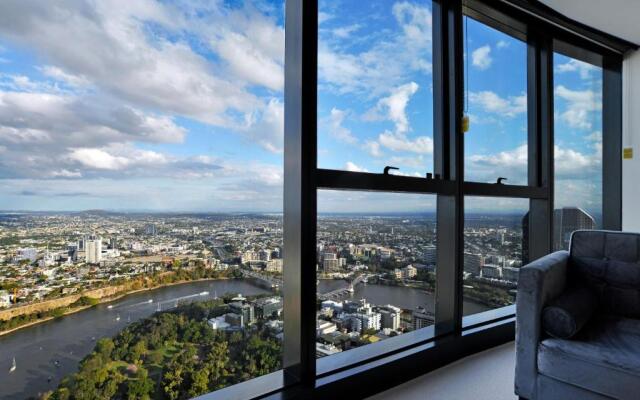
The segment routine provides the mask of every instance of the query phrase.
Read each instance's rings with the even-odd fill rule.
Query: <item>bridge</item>
[[[366,274],[358,275],[353,281],[352,280],[346,288],[342,288],[326,293],[320,294],[322,293],[317,294],[318,299],[322,301],[329,300],[336,300],[349,295],[353,293],[356,286],[368,278]]]
[[[270,285],[272,289],[278,289],[283,287],[283,283],[282,279],[270,276],[265,275],[251,270],[241,269],[239,270],[246,276],[265,282]]]
[[[334,290],[327,293],[318,293],[317,298],[322,301],[327,300],[336,300],[349,295],[353,293],[356,286],[364,281],[369,277],[365,274],[357,276],[353,281],[351,281],[347,287]],[[265,275],[255,271],[243,269],[239,269],[244,275],[264,282],[270,285],[272,289],[278,290],[283,287],[283,283],[282,279],[276,277]]]

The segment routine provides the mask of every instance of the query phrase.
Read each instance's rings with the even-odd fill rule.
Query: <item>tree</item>
[[[131,347],[129,353],[128,357],[128,361],[135,363],[139,363],[142,357],[146,355],[148,351],[146,345],[146,343],[144,339],[138,341],[135,345]]]
[[[136,378],[128,381],[127,388],[127,398],[130,400],[149,399],[154,387],[154,382],[148,377],[148,373],[146,369],[140,367],[136,374]]]
[[[208,388],[209,386],[209,369],[205,367],[204,368],[198,369],[192,372],[191,377],[191,387],[188,393],[189,397],[192,398],[209,392]]]
[[[98,340],[96,344],[96,353],[102,357],[103,363],[110,361],[112,353],[115,348],[115,344],[111,338],[103,338]]]

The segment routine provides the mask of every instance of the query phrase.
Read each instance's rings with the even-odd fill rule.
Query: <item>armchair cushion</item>
[[[571,237],[570,264],[570,280],[575,283],[590,287],[598,297],[601,311],[607,314],[640,319],[640,235],[631,233],[600,231],[575,231]]]
[[[616,399],[636,399],[640,390],[640,358],[637,354],[640,347],[640,320],[617,317],[594,317],[592,322],[587,325],[578,335],[571,340],[551,338],[543,340],[540,345],[538,355],[538,370],[542,375]]]
[[[543,309],[542,316],[542,327],[547,334],[553,337],[563,339],[568,339],[576,335],[589,320],[593,314],[597,304],[597,298],[589,288],[585,287],[574,287],[567,290]]]

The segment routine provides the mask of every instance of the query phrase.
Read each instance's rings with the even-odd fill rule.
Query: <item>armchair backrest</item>
[[[604,312],[632,318],[640,318],[640,234],[613,231],[593,230],[581,230],[573,233],[570,244],[569,281],[575,283],[576,280],[591,287],[598,296],[600,305]]]

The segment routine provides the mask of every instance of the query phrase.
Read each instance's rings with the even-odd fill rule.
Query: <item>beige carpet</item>
[[[452,364],[369,398],[371,400],[391,399],[396,400],[464,400],[468,399],[479,400],[512,400],[517,399],[513,390],[515,358],[515,346],[512,342],[460,360]]]

